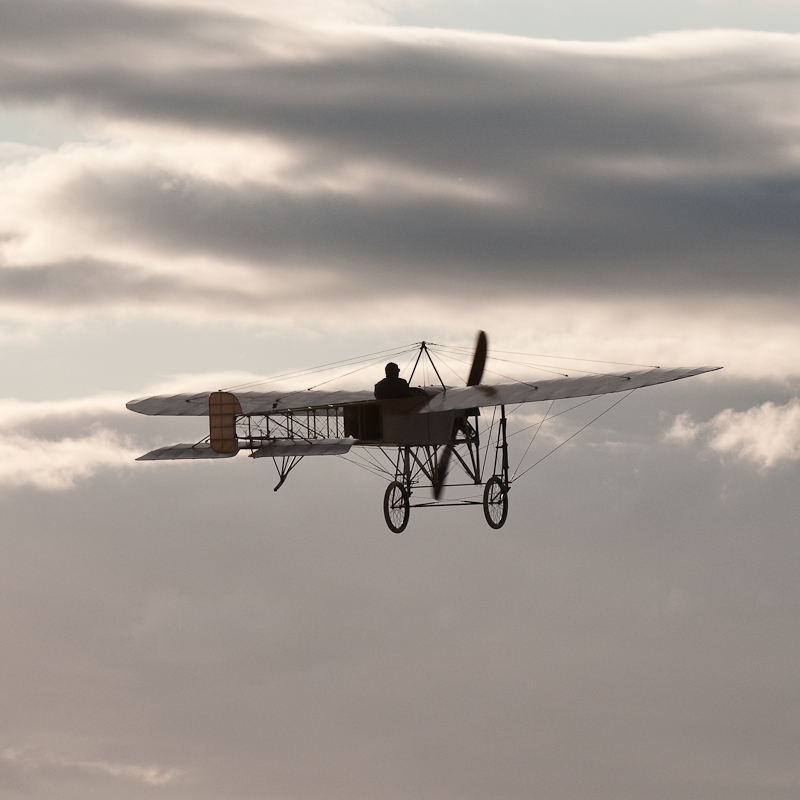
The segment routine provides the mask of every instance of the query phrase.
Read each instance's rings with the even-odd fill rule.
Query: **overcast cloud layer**
[[[691,438],[657,446],[692,393],[687,384],[637,393],[513,487],[511,519],[502,533],[488,532],[478,509],[416,510],[404,537],[381,530],[380,482],[333,458],[307,464],[274,496],[268,466],[240,457],[226,464],[138,464],[107,460],[113,470],[74,472],[71,491],[44,491],[3,480],[0,489],[6,523],[0,589],[5,656],[1,709],[0,789],[8,798],[260,798],[268,795],[319,798],[559,798],[577,800],[693,797],[790,800],[798,791],[796,691],[798,605],[795,469],[786,459],[759,473],[758,464],[699,457]],[[22,404],[2,408],[4,430],[16,422],[45,454],[62,438],[78,441],[92,422],[117,432],[118,456],[168,434],[164,424],[146,430],[103,397],[39,408]],[[559,436],[578,430],[582,420],[558,420]],[[552,448],[554,439],[544,434],[534,448],[535,458]],[[524,449],[514,438],[514,465]]]
[[[42,800],[265,800],[676,800],[796,800],[800,791],[798,663],[800,464],[798,221],[800,201],[800,35],[724,30],[671,33],[622,42],[555,41],[394,25],[448,7],[438,1],[272,0],[1,0],[0,19],[0,636],[4,644],[0,716],[0,797]],[[534,404],[512,415],[512,433],[552,415],[519,465],[535,427],[512,438],[512,468],[520,472],[567,441],[512,487],[510,521],[500,533],[487,529],[479,508],[415,509],[404,537],[385,532],[379,504],[386,484],[340,459],[307,459],[277,495],[269,459],[143,464],[133,458],[157,446],[204,438],[206,420],[147,418],[125,411],[124,401],[150,393],[216,389],[425,338],[469,347],[479,326],[489,332],[490,349],[648,364],[723,365],[724,371],[637,392],[573,439],[567,439],[618,398],[604,398],[563,416]],[[352,387],[370,387],[381,375],[380,365],[348,377]],[[567,359],[556,371],[599,367]]]
[[[750,302],[795,299],[799,162],[798,37],[728,31],[673,34],[614,44],[563,43],[392,27],[305,26],[277,15],[253,17],[239,7],[12,0],[4,4],[0,41],[0,99],[11,107],[59,107],[105,134],[59,150],[12,157],[3,172],[1,289],[5,311],[131,308],[244,315],[391,298],[487,296],[492,302],[563,295],[609,299],[748,298]]]

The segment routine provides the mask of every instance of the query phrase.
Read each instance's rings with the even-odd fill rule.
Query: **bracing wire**
[[[569,374],[559,372],[554,369],[552,365],[547,365],[508,359],[500,358],[494,355],[490,355],[487,360],[510,364],[512,365],[533,368],[563,377],[569,377]],[[604,375],[609,373],[572,367],[571,372],[576,372],[589,375]],[[619,365],[625,365],[624,362],[602,362],[590,360],[585,360],[591,363],[605,363]],[[455,351],[462,355],[469,355],[468,351],[459,349]],[[443,358],[446,355],[440,350],[433,350]],[[627,364],[627,366],[648,366],[646,365]],[[442,347],[440,344],[435,347]],[[501,351],[492,351],[495,352],[503,352]]]
[[[385,473],[387,472],[386,468],[374,455],[369,448],[365,448],[363,453],[361,455],[362,458],[366,463],[369,458],[369,463],[373,464],[375,469]]]
[[[517,472],[520,468],[523,462],[539,433],[543,424],[548,418],[550,412],[555,404],[555,400],[552,400],[545,414],[536,426],[534,434],[517,466],[514,470],[509,482],[513,482]]]
[[[485,371],[516,383],[518,383],[529,386],[535,386],[531,382],[519,380],[487,368],[483,371]],[[471,362],[464,361],[451,354],[449,357],[454,360],[460,363],[468,364]],[[441,352],[435,351],[441,358],[446,358],[447,356]],[[557,373],[552,370],[553,374],[557,374],[562,377],[568,377],[561,373]]]
[[[548,417],[548,421],[550,421],[592,402],[599,400],[604,395],[597,395],[591,397],[588,399],[574,405],[569,408],[552,415]],[[541,424],[545,420],[540,420],[510,434],[507,435],[507,440]]]
[[[345,359],[305,369],[284,373],[229,387],[225,391],[239,390],[268,382],[276,382],[301,377],[305,375],[328,370],[340,366],[354,365],[378,356],[379,360],[392,355],[404,354],[415,349],[420,343],[413,343],[394,348],[384,350]]]
[[[451,367],[448,362],[448,357],[441,353],[437,352],[436,354],[440,357],[442,364],[453,373],[460,382],[464,382],[464,378]]]
[[[288,392],[281,398],[285,400],[296,395],[302,394],[306,391],[310,391],[324,385],[372,367],[382,362],[386,357],[385,353],[379,358],[343,374],[340,374],[305,389],[299,389]],[[411,351],[407,350],[400,353],[392,353],[396,356],[402,355]]]
[[[543,456],[523,472],[513,478],[514,481],[522,477],[539,464],[599,419],[631,395],[636,389],[632,389],[626,393],[618,400],[599,414],[593,419],[578,430]]]
[[[658,365],[641,364],[628,362],[621,362],[593,359],[588,359],[573,357],[569,357],[541,354],[522,353],[511,351],[501,351],[497,350],[493,352],[501,353],[505,355],[519,355],[540,358],[549,358],[561,360],[565,360],[578,361],[586,363],[610,364],[620,366],[629,366],[654,369],[661,369]]]
[[[347,456],[339,454],[337,457],[355,466],[383,479],[389,474],[386,470],[378,470],[366,464],[347,457]]]
[[[534,367],[542,371],[557,375],[560,377],[569,377],[569,375],[564,373],[559,372],[550,366],[537,364],[533,364],[505,359],[498,358],[492,355],[487,356],[487,361],[496,361],[526,367]],[[451,352],[448,356],[462,363],[468,363],[457,358]],[[434,350],[440,357],[445,358],[446,354],[440,350]],[[574,371],[583,372],[588,372],[588,374],[601,374],[584,370],[577,369]],[[521,382],[514,379],[496,372],[492,373],[495,374],[519,382]],[[458,352],[459,355],[470,356],[469,352]]]
[[[380,363],[387,357],[383,354],[381,357],[351,371],[323,381],[308,388],[309,391],[323,385],[356,373]],[[410,351],[410,349],[402,352],[392,354],[398,357]]]
[[[628,366],[644,368],[659,369],[659,365],[652,365],[627,362],[620,362],[594,359],[560,356],[549,354],[539,354],[510,351],[493,350],[492,353],[499,353],[505,355],[519,355],[529,357],[576,361],[587,363],[591,363],[610,364],[620,366]],[[427,344],[448,349],[461,351],[463,355],[472,352],[468,347],[463,346],[445,345],[437,343],[429,342]]]
[[[402,369],[400,373],[401,375],[405,374],[415,359],[415,357],[413,354],[411,357]],[[410,352],[414,353],[417,352],[416,348]]]

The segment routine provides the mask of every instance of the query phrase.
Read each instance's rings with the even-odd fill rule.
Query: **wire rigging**
[[[382,356],[378,359],[370,362],[353,370],[326,380],[312,386],[307,389],[309,391],[331,382],[332,382],[356,373],[380,363],[384,360],[385,356]],[[405,351],[400,353],[396,353],[395,356],[398,357],[410,351]]]
[[[514,479],[523,462],[539,433],[543,424],[548,418],[550,412],[555,404],[555,400],[552,400],[545,414],[536,427],[534,434],[517,466],[514,470],[509,482],[513,482]]]
[[[563,377],[569,377],[568,373],[559,372],[549,365],[527,362],[517,360],[500,358],[494,355],[489,355],[486,360],[494,361],[530,368],[534,368]],[[609,373],[572,367],[570,371],[590,375],[602,376]],[[452,348],[461,355],[468,356],[469,351],[458,348]],[[603,362],[586,360],[591,363],[604,363],[620,365],[624,365],[624,362]],[[444,352],[440,350],[433,350],[439,355],[444,357]],[[647,366],[645,365],[627,365],[630,366]],[[516,379],[509,378],[511,381]],[[437,347],[443,347],[438,344]]]
[[[537,358],[547,358],[559,360],[567,360],[588,363],[610,364],[620,366],[628,366],[655,369],[661,368],[657,365],[642,364],[629,362],[622,362],[562,356],[558,356],[550,354],[527,353],[515,351],[509,351],[493,350],[492,353],[499,353],[505,355],[518,355]],[[430,342],[427,344],[447,349],[460,351],[463,355],[471,352],[470,348],[463,346],[448,345]]]
[[[569,408],[552,415],[553,416],[548,417],[548,422],[558,417],[568,413],[587,404],[594,402],[600,399],[603,395],[597,395],[574,405]],[[509,439],[541,424],[544,420],[536,422],[510,434],[506,437]]]
[[[418,347],[420,343],[412,343],[389,349],[340,360],[317,366],[264,378],[226,388],[225,391],[239,390],[269,382],[276,382],[301,377],[315,373],[329,370],[339,366],[349,366],[358,364],[375,357],[383,358],[400,355],[413,351]]]
[[[484,372],[488,372],[516,383],[518,383],[536,388],[534,384],[526,381],[522,381],[486,368],[485,367]],[[448,356],[456,361],[466,364],[470,364],[472,362],[467,362],[452,355]],[[446,357],[440,351],[436,354],[443,358]],[[561,373],[553,373],[558,374],[564,377]]]
[[[513,478],[513,480],[517,480],[522,477],[539,464],[599,419],[630,396],[636,389],[632,389],[626,393],[618,400],[599,414],[593,419],[578,430],[543,456],[523,472]]]
[[[283,398],[301,394],[373,367],[388,358],[397,358],[411,354],[402,371],[406,372],[414,363],[414,370],[419,366],[424,385],[428,385],[434,371],[441,382],[433,355],[462,383],[464,379],[451,365],[451,361],[470,366],[474,355],[472,351],[461,347],[418,342],[396,348],[383,350],[306,369],[289,372],[232,387],[228,390],[239,390],[265,383],[297,379],[338,369],[348,369],[343,373],[327,378],[309,387],[288,392]],[[555,414],[551,414],[556,401],[552,399],[543,417],[536,422],[505,436],[504,442],[534,427],[534,433],[515,469],[508,480],[510,484],[521,478],[632,394],[631,390],[524,470],[519,472],[544,424],[545,423],[599,398],[594,396]],[[388,466],[378,459],[377,455],[368,448],[339,457],[381,478],[392,478],[397,466],[381,446],[380,451],[388,461]],[[494,407],[485,442],[477,448],[479,463],[482,455],[486,459],[490,447],[496,447],[495,462],[500,455],[497,407]],[[489,360],[524,367],[539,369],[561,377],[569,376],[543,365],[490,355]],[[589,359],[578,359],[503,351],[495,351],[504,355],[533,357],[635,366],[647,366],[615,362],[606,362]],[[495,370],[488,369],[484,371],[518,384],[535,386],[527,381],[516,379]],[[579,373],[598,375],[602,373],[576,368]],[[506,414],[510,416],[523,405],[519,403]]]

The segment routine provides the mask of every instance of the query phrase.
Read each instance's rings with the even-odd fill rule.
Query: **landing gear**
[[[483,496],[483,506],[485,518],[491,528],[498,529],[504,525],[508,514],[508,490],[510,485],[507,437],[507,419],[504,404],[501,408],[501,417],[499,423],[499,430],[496,444],[494,464],[494,474],[486,483]]]
[[[398,534],[403,532],[407,526],[410,512],[409,495],[403,484],[398,481],[393,481],[387,488],[384,497],[384,514],[386,523],[391,531]]]
[[[507,519],[508,511],[508,495],[501,479],[496,476],[492,476],[486,483],[483,496],[483,507],[486,520],[490,527],[494,529],[498,529],[502,527]]]
[[[490,442],[481,448],[478,432],[478,409],[464,409],[455,416],[450,440],[429,445],[397,445],[397,457],[390,457],[393,462],[393,480],[386,489],[383,506],[385,522],[393,533],[402,533],[408,525],[412,492],[421,485],[429,484],[434,490],[434,499],[427,502],[415,496],[414,508],[420,508],[445,505],[483,505],[485,519],[491,528],[498,529],[505,524],[508,514],[508,495],[510,486],[507,437],[507,420],[504,406],[500,406],[500,419],[490,425]],[[448,465],[460,466],[469,482],[453,483],[454,487],[474,487],[483,485],[484,467],[490,476],[486,482],[483,495],[443,500],[441,492]],[[493,465],[487,456],[494,449]]]

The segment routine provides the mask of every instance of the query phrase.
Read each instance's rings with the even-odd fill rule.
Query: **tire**
[[[483,507],[486,520],[490,527],[494,529],[499,529],[505,524],[508,513],[508,497],[507,492],[498,476],[493,476],[487,482],[485,486],[483,498]]]
[[[402,533],[407,526],[410,512],[409,500],[409,496],[404,486],[399,481],[393,481],[387,488],[384,497],[383,507],[385,520],[387,525],[391,531],[397,534]]]

